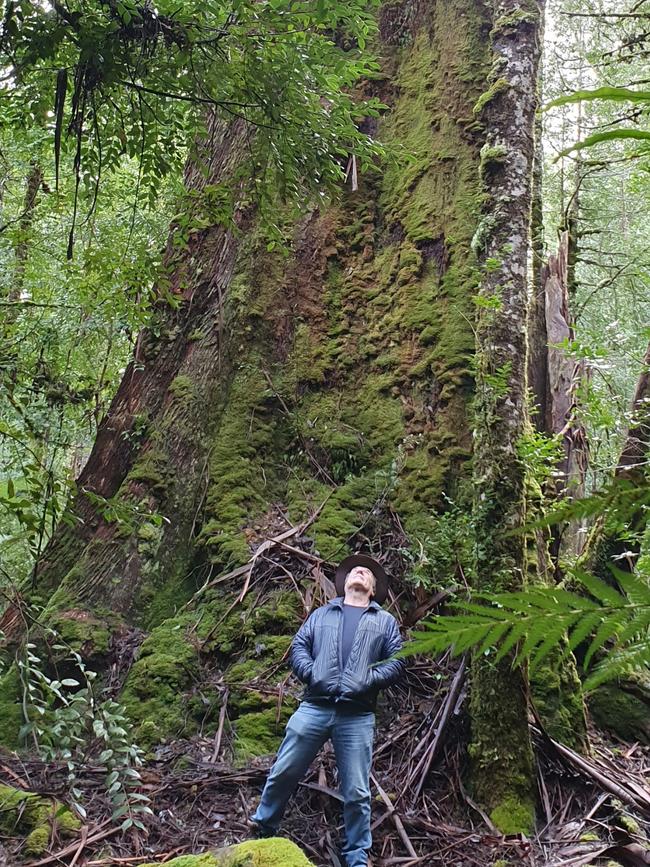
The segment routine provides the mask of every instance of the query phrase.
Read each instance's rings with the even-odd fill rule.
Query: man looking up
[[[395,617],[379,607],[387,596],[388,580],[382,565],[366,555],[353,555],[343,560],[336,572],[337,597],[313,612],[298,631],[291,644],[290,663],[295,675],[306,685],[300,705],[288,721],[284,738],[264,788],[258,808],[252,818],[252,825],[259,836],[271,836],[276,833],[291,794],[326,740],[331,739],[334,748],[344,812],[345,841],[342,853],[347,867],[366,867],[371,843],[371,798],[369,781],[374,731],[377,692],[395,682],[403,673],[403,661],[392,658],[403,645]]]

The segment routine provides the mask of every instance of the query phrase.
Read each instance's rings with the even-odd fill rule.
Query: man
[[[345,825],[345,843],[342,851],[347,867],[366,867],[371,843],[371,799],[369,782],[377,692],[396,681],[403,672],[403,661],[392,658],[402,646],[401,638],[395,618],[379,606],[387,596],[388,577],[379,563],[366,555],[353,555],[343,560],[336,572],[337,597],[313,612],[298,631],[291,645],[290,662],[294,673],[306,685],[301,704],[288,722],[284,739],[268,778],[258,807],[252,819],[252,825],[259,837],[276,834],[288,800],[319,750],[328,738],[332,740],[337,764]]]

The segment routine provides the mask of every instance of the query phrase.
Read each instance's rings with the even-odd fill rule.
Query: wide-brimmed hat
[[[356,566],[362,566],[371,570],[375,576],[376,582],[375,594],[372,599],[381,605],[387,597],[388,589],[388,577],[382,565],[371,557],[363,554],[355,554],[347,557],[338,565],[335,575],[335,583],[338,596],[345,596],[344,584],[348,573]]]

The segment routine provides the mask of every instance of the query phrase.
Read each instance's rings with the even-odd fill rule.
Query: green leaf
[[[620,102],[622,101],[650,103],[650,91],[638,90],[633,90],[623,87],[604,86],[593,90],[580,90],[557,98],[546,104],[543,108],[544,112],[550,108],[583,101],[592,101],[599,100]]]
[[[619,140],[637,140],[650,142],[650,131],[626,128],[616,128],[616,129],[595,133],[563,150],[555,157],[554,162],[555,162],[574,151],[582,150],[604,142]]]

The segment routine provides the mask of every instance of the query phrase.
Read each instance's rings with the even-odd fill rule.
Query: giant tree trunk
[[[243,754],[272,749],[279,721],[275,699],[240,687],[257,665],[279,663],[302,613],[288,575],[272,570],[249,591],[250,570],[239,569],[265,539],[311,518],[309,532],[322,559],[333,561],[358,547],[384,557],[394,572],[404,571],[398,545],[417,549],[437,532],[436,515],[450,498],[468,508],[475,304],[479,276],[471,238],[484,238],[482,299],[492,298],[502,282],[502,308],[479,331],[480,408],[476,461],[479,532],[490,545],[479,552],[480,586],[492,588],[521,581],[523,548],[504,533],[521,522],[524,477],[514,453],[525,407],[525,269],[530,203],[531,130],[537,59],[537,12],[509,2],[491,18],[483,4],[454,0],[427,7],[409,0],[385,5],[380,14],[383,77],[367,86],[391,107],[373,131],[390,147],[392,159],[329,207],[295,215],[278,206],[278,221],[285,227],[287,255],[268,249],[264,231],[250,208],[237,208],[234,227],[215,224],[195,232],[173,226],[168,249],[169,276],[154,323],[142,336],[79,481],[77,495],[38,567],[30,597],[46,603],[49,619],[99,661],[109,652],[107,635],[132,636],[134,627],[151,630],[129,672],[121,695],[144,743],[216,724],[214,700],[206,710],[199,681],[230,685],[229,710]],[[506,668],[476,665],[473,702],[476,790],[503,829],[528,827],[531,814],[532,765],[522,677]],[[188,169],[193,208],[205,217],[216,187],[228,178],[243,153],[247,129],[237,121],[229,126],[217,123],[203,149],[209,172]],[[480,218],[482,175],[496,219]],[[20,623],[18,604],[4,615],[5,634]],[[486,95],[486,80],[493,56],[502,66]],[[434,560],[430,582],[449,583],[454,575],[438,573]],[[482,105],[490,138],[477,118]],[[502,264],[497,272],[486,262],[495,256]]]
[[[485,195],[484,218],[475,239],[482,271],[476,349],[477,388],[474,463],[477,581],[480,590],[513,590],[522,586],[525,579],[525,468],[517,450],[527,426],[526,378],[528,289],[527,265],[530,236],[532,173],[541,9],[537,4],[508,0],[495,4],[495,18],[491,35],[494,55],[491,86],[480,102],[488,136],[482,152],[482,175]],[[527,684],[524,670],[512,667],[510,658],[497,664],[490,655],[478,654],[473,661],[472,714],[474,782],[481,801],[489,806],[493,822],[505,832],[531,831],[534,820],[533,759],[527,720]]]

